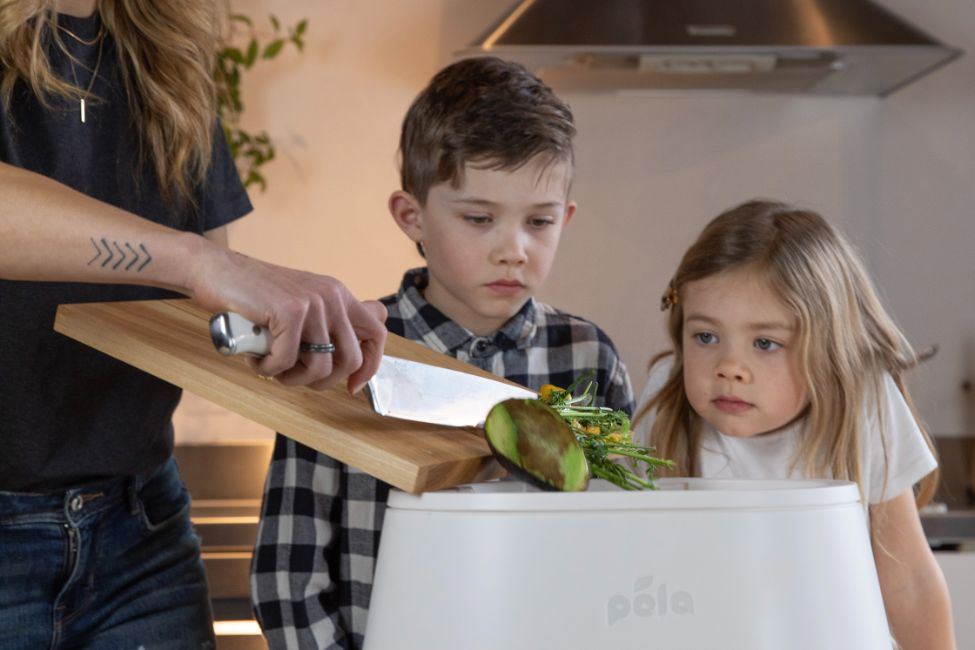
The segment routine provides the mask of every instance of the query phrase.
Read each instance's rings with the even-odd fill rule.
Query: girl
[[[949,597],[943,577],[922,533],[917,507],[931,498],[936,484],[936,462],[929,439],[913,407],[901,375],[916,363],[913,351],[880,302],[864,268],[849,244],[819,215],[778,203],[751,201],[714,218],[684,256],[661,304],[668,311],[673,353],[655,358],[637,413],[636,436],[655,446],[662,457],[676,461],[679,475],[723,478],[829,477],[857,482],[868,510],[876,564],[891,630],[902,648],[931,650],[954,647]]]

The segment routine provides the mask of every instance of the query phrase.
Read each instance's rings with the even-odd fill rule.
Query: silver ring
[[[299,348],[300,352],[325,353],[333,353],[335,350],[335,345],[331,343],[309,343],[301,342]]]

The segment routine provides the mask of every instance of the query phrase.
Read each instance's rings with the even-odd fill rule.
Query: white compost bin
[[[890,650],[891,644],[862,505],[855,484],[838,481],[737,481],[663,478],[658,492],[625,492],[598,480],[584,493],[538,492],[518,482],[493,482],[416,495],[392,490],[386,512],[365,639],[365,650],[652,650]]]

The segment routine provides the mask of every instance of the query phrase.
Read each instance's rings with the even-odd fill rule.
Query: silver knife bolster
[[[220,354],[227,356],[238,354],[248,354],[256,356],[266,356],[270,351],[272,338],[266,327],[257,325],[239,314],[232,312],[224,312],[213,315],[209,325],[212,342]]]
[[[374,380],[371,378],[363,388],[363,393],[367,398],[374,412],[382,414],[380,409],[381,407],[378,400],[374,384]]]

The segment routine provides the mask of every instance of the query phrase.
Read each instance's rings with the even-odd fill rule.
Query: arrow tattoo
[[[111,267],[114,271],[121,269],[125,271],[133,270],[139,273],[152,261],[152,257],[143,243],[139,243],[136,248],[126,240],[121,246],[117,240],[110,243],[105,237],[97,239],[90,237],[90,241],[95,251],[94,256],[87,263],[88,267],[101,260],[100,266],[105,269],[112,261],[116,260]],[[122,266],[128,260],[126,266]]]

